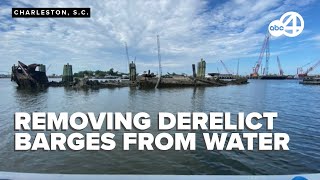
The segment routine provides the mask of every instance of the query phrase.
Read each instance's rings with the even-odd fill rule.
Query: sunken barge
[[[204,78],[185,76],[161,77],[159,81],[159,77],[153,77],[139,76],[138,79],[137,84],[140,89],[151,88],[156,88],[154,87],[160,88],[181,87],[216,87],[230,85],[236,85],[247,84],[248,82],[247,78],[241,77],[235,77],[234,79],[230,79],[226,80],[213,77],[206,77]]]
[[[197,72],[194,63],[192,66],[193,76],[180,75],[164,76],[156,77],[152,74],[150,74],[150,70],[148,73],[138,77],[137,82],[139,88],[158,88],[181,87],[208,87],[212,86],[219,87],[217,86],[235,85],[248,84],[248,79],[244,77],[239,76],[231,75],[227,77],[219,75],[219,73],[208,73],[209,77],[207,77],[205,72],[206,68],[206,63],[202,58],[197,66]]]

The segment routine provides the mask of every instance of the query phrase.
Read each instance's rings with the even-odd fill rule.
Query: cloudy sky
[[[10,67],[19,60],[27,64],[37,62],[52,66],[48,70],[48,74],[61,74],[63,64],[69,63],[73,65],[75,72],[82,70],[107,70],[113,67],[119,71],[127,71],[127,63],[124,42],[128,44],[129,54],[131,61],[136,57],[138,72],[150,69],[156,72],[158,67],[156,34],[160,37],[163,72],[185,72],[191,75],[191,64],[196,62],[203,58],[207,61],[207,72],[213,72],[218,70],[225,72],[220,62],[222,59],[229,69],[235,73],[238,59],[240,60],[240,74],[250,74],[256,61],[270,22],[280,18],[286,11],[296,11],[303,16],[305,23],[304,31],[297,37],[292,38],[286,37],[271,38],[270,45],[271,54],[269,72],[278,74],[278,68],[276,62],[276,55],[280,58],[285,74],[295,74],[296,68],[311,62],[306,68],[320,58],[320,2],[309,0],[302,1],[290,0],[283,1],[275,0],[236,0],[230,1],[214,0],[210,1],[188,0],[135,1],[125,0],[118,1],[106,0],[95,1],[89,0],[75,0],[71,1],[53,0],[18,0],[14,1],[0,0],[0,72],[10,71]],[[91,18],[11,18],[11,7],[91,7]],[[314,73],[320,72],[317,69]]]

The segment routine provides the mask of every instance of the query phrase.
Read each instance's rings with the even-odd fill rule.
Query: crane
[[[313,71],[316,67],[320,65],[320,60],[318,61],[314,64],[314,65],[309,68],[304,72],[303,71],[301,66],[300,70],[300,74],[298,71],[298,77],[301,78],[302,78],[308,75],[309,72]]]
[[[231,73],[230,72],[222,60],[219,61],[222,63],[222,64],[224,68],[228,74],[233,74]]]
[[[320,60],[318,61],[317,62],[317,63],[312,66],[308,69],[307,70],[305,73],[306,75],[310,72],[314,70],[316,67],[320,65]]]
[[[258,72],[260,68],[262,61],[263,58],[265,53],[266,53],[266,64],[265,66],[266,74],[268,74],[268,65],[270,54],[269,47],[269,43],[270,35],[271,34],[267,33],[264,40],[263,44],[261,48],[260,54],[257,63],[256,61],[256,65],[254,66],[252,74],[250,74],[250,76],[255,78],[259,76]]]
[[[277,60],[279,71],[280,76],[283,76],[284,74],[284,72],[281,66],[280,61],[278,56],[277,55]]]
[[[51,63],[47,68],[46,71],[48,71],[52,65]]]
[[[310,62],[302,66],[297,68],[297,76],[299,74],[303,74],[304,73],[303,70],[304,67],[311,64],[313,62]]]

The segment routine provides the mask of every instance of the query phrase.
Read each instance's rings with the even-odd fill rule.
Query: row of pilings
[[[197,70],[196,72],[195,64],[192,64],[193,79],[194,78],[198,78],[202,79],[205,78],[206,68],[206,61],[205,61],[201,58],[200,62],[197,63]]]

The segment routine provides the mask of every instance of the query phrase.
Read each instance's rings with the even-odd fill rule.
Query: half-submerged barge
[[[161,76],[161,78],[157,77],[150,73],[141,75],[137,79],[137,84],[139,88],[153,88],[182,87],[191,87],[218,86],[235,85],[248,84],[248,78],[234,75],[222,75],[218,73],[208,73],[209,77],[205,75],[206,64],[204,60],[201,60],[198,64],[197,73],[195,69],[195,64],[192,65],[193,76],[178,75],[168,76]]]
[[[157,76],[150,72],[137,76],[135,63],[130,63],[129,70],[129,79],[120,79],[100,81],[96,80],[91,80],[87,78],[73,78],[72,65],[64,65],[63,70],[62,81],[58,82],[53,81],[49,83],[46,73],[45,65],[39,64],[34,64],[26,65],[19,61],[18,66],[14,65],[12,68],[12,75],[11,79],[17,83],[19,87],[27,88],[50,87],[63,87],[77,89],[86,89],[90,88],[94,89],[101,88],[129,87],[136,87],[140,89],[149,88],[163,88],[178,87],[176,88],[185,87],[200,87],[217,86],[236,85],[247,84],[248,82],[247,78],[239,76],[231,75],[226,76],[209,73],[210,76],[205,76],[205,61],[201,60],[198,64],[198,70],[196,72],[194,63],[192,66],[193,70],[193,76],[181,75],[173,75]]]
[[[18,85],[19,87],[24,88],[44,88],[49,86],[49,82],[47,77],[46,74],[46,70],[44,65],[40,64],[34,64],[26,65],[18,60],[18,65],[12,65],[11,81],[15,81]]]

